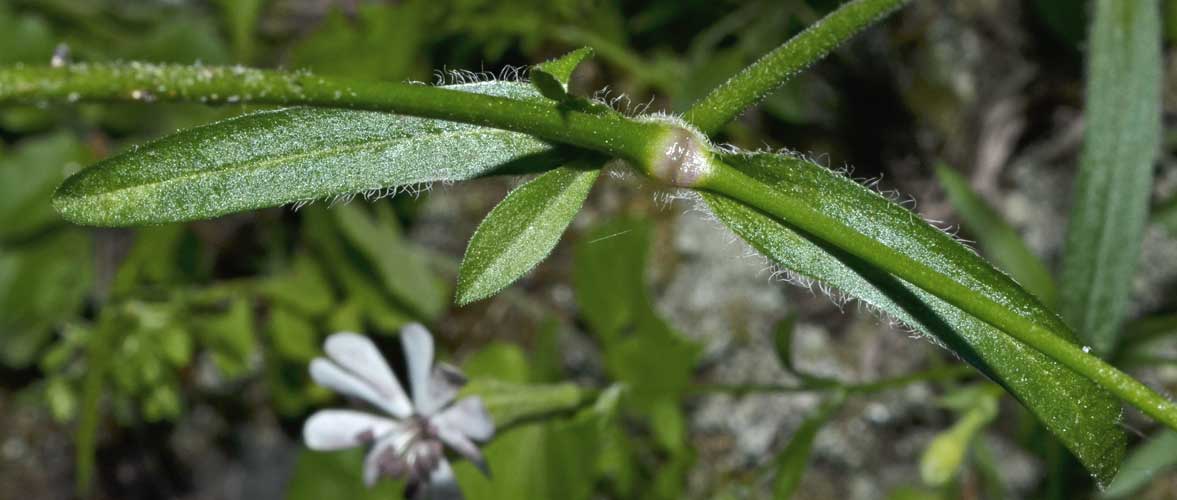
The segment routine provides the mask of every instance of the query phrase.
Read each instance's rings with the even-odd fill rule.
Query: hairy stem
[[[1171,428],[1177,429],[1177,405],[1142,383],[1035,322],[1016,314],[1010,314],[1006,307],[937,272],[919,261],[855,230],[802,202],[779,193],[768,186],[719,161],[712,161],[710,173],[698,187],[735,199],[783,220],[872,264],[942,299],[965,312],[1005,332],[1019,341],[1043,353],[1077,373],[1087,378]]]
[[[649,146],[668,129],[662,124],[634,121],[613,113],[589,113],[565,108],[553,100],[519,100],[452,90],[428,85],[366,81],[324,77],[304,72],[284,72],[232,67],[208,67],[129,63],[125,64],[76,64],[58,68],[13,66],[0,69],[0,104],[12,102],[31,103],[90,101],[178,101],[217,104],[249,103],[287,105],[301,105],[381,111],[481,125],[525,133],[544,139],[598,151],[640,163],[650,156]]]
[[[705,134],[712,135],[746,109],[752,106],[781,86],[790,78],[828,54],[836,47],[862,30],[900,7],[910,0],[854,0],[842,6],[788,41],[767,54],[716,88],[686,111],[685,119]]]

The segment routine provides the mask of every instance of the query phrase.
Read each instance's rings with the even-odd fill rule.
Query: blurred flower
[[[486,474],[488,470],[476,442],[484,442],[492,437],[495,427],[480,398],[469,397],[453,402],[465,379],[457,368],[444,364],[432,367],[434,344],[429,332],[421,325],[411,324],[401,330],[400,336],[406,358],[407,370],[413,398],[409,399],[390,368],[371,340],[356,333],[336,333],[328,337],[323,347],[328,358],[316,358],[310,364],[311,377],[319,384],[342,394],[363,399],[393,418],[352,410],[333,409],[317,411],[306,422],[302,433],[307,446],[315,450],[335,450],[371,445],[364,462],[363,475],[365,484],[372,486],[381,475],[407,480],[409,494],[415,498],[461,498],[452,470],[444,455],[443,446],[447,446],[479,467]]]

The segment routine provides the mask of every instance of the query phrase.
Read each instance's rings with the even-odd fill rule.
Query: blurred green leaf
[[[583,409],[571,418],[546,421],[542,423],[518,427],[498,436],[482,451],[493,472],[493,478],[487,478],[467,462],[455,464],[455,472],[464,494],[468,500],[538,498],[584,499],[591,497],[596,479],[597,457],[601,450],[601,438],[614,423],[617,409],[617,395],[616,389],[603,393],[592,407]]]
[[[195,327],[201,341],[211,352],[214,363],[224,376],[230,379],[237,378],[247,374],[253,367],[257,350],[257,341],[254,331],[254,320],[249,301],[242,299],[232,301],[223,313],[198,317],[195,322]]]
[[[92,243],[90,237],[83,230],[67,229],[48,234],[17,247],[0,247],[0,312],[0,364],[12,367],[24,367],[34,362],[40,351],[48,341],[54,327],[73,318],[88,296],[93,277]]]
[[[579,166],[564,166],[543,174],[514,190],[486,216],[472,237],[460,266],[456,302],[461,305],[492,296],[531,270],[551,252],[568,226],[579,211],[600,173],[597,169],[582,170]]]
[[[656,312],[646,290],[644,273],[651,229],[647,221],[622,218],[593,228],[578,241],[575,254],[574,287],[581,311],[603,343],[606,367],[615,379],[626,384],[632,397],[640,405],[653,405],[661,398],[677,399],[687,388],[700,348],[677,333]]]
[[[349,301],[341,304],[334,308],[326,320],[327,330],[333,332],[339,332],[343,331],[356,332],[363,331],[364,327],[362,309],[358,303],[354,301]]]
[[[0,158],[0,220],[5,221],[0,227],[0,242],[29,236],[62,220],[53,210],[49,202],[55,188],[67,175],[80,168],[80,163],[86,160],[86,152],[77,139],[70,133],[61,132],[25,140]]]
[[[97,450],[98,428],[102,413],[101,400],[109,374],[107,370],[111,365],[111,350],[113,342],[123,334],[118,330],[122,325],[117,323],[110,314],[99,318],[99,322],[93,329],[83,330],[86,334],[86,349],[85,353],[86,369],[83,380],[79,418],[75,435],[75,453],[74,460],[77,471],[75,479],[78,492],[82,497],[90,492]],[[112,366],[120,366],[119,362]]]
[[[423,320],[433,319],[443,311],[447,302],[446,293],[441,286],[441,281],[431,272],[424,251],[413,246],[403,238],[389,204],[375,204],[376,216],[370,216],[358,205],[348,204],[332,208],[330,212],[342,234],[370,266],[385,290]]]
[[[793,341],[797,318],[797,314],[790,314],[778,322],[774,328],[774,346],[778,361],[785,370],[792,373],[796,372],[793,360]]]
[[[595,333],[606,342],[610,342],[620,336],[624,327],[634,322],[638,310],[645,302],[645,259],[649,228],[647,223],[624,219],[618,219],[594,228],[590,233],[582,235],[576,242],[573,271],[573,284],[580,312]]]
[[[826,423],[840,408],[845,399],[845,394],[839,391],[833,393],[819,406],[815,412],[805,419],[792,435],[787,446],[777,457],[775,461],[777,471],[773,486],[774,498],[781,499],[791,498],[796,491],[808,465],[814,441],[819,431]]]
[[[1107,488],[1100,493],[1099,498],[1112,499],[1132,498],[1134,494],[1146,486],[1155,478],[1177,468],[1177,431],[1165,429],[1161,431],[1137,447],[1133,449],[1124,462],[1120,472]]]
[[[78,401],[73,389],[64,377],[58,376],[47,378],[45,386],[45,398],[51,414],[56,421],[61,422],[72,420],[77,414]]]
[[[530,384],[504,381],[486,378],[473,379],[461,392],[465,395],[475,395],[480,396],[498,428],[507,427],[528,421],[574,410],[589,401],[595,392],[570,383],[548,384]]]
[[[215,4],[221,9],[223,18],[233,46],[235,58],[238,62],[247,63],[253,59],[255,43],[254,38],[254,31],[262,11],[265,6],[266,0],[214,0]]]
[[[586,59],[592,57],[593,49],[589,47],[582,47],[558,58],[535,65],[531,68],[530,75],[531,82],[541,94],[553,100],[562,101],[568,97],[568,84],[575,69]]]
[[[276,303],[310,317],[322,316],[332,311],[333,299],[329,283],[321,268],[310,256],[304,253],[299,253],[293,258],[288,270],[282,274],[264,280],[259,286],[259,293]]]
[[[984,385],[965,388],[958,392],[956,401],[949,400],[949,406],[959,411],[961,416],[951,428],[938,434],[925,449],[920,459],[920,475],[925,484],[932,486],[942,486],[948,483],[959,471],[974,439],[997,415],[999,394],[993,386]],[[967,408],[960,402],[966,402]]]
[[[401,80],[409,76],[414,68],[421,65],[421,45],[428,24],[423,15],[426,2],[419,0],[411,0],[395,4],[366,3],[357,7],[355,18],[347,16],[340,8],[333,9],[316,31],[293,49],[291,57],[293,67],[312,69],[317,73],[368,79]]]
[[[1076,182],[1062,268],[1060,312],[1098,355],[1105,356],[1114,349],[1129,299],[1147,218],[1153,171],[1160,142],[1162,72],[1159,0],[1096,0],[1088,68],[1085,121],[1085,141]]]
[[[1002,216],[973,190],[965,179],[946,165],[938,165],[936,173],[951,202],[962,218],[967,229],[976,239],[986,254],[1001,268],[1005,270],[1026,289],[1037,296],[1044,304],[1053,305],[1056,300],[1056,289],[1049,271],[1039,258],[1030,250],[1015,229],[1006,222]]]
[[[314,326],[304,318],[283,308],[279,307],[271,310],[268,327],[269,336],[276,353],[291,362],[306,364],[320,354],[319,335]]]
[[[1121,405],[1108,394],[1061,364],[937,298],[827,244],[744,205],[716,195],[702,195],[721,221],[755,248],[785,268],[834,287],[885,312],[943,345],[1003,386],[1058,435],[1101,483],[1111,479],[1124,451],[1125,436],[1118,426]],[[926,256],[928,264],[1002,303],[1017,304],[1021,312],[1061,335],[1070,333],[1057,317],[1033,297],[975,255],[907,211],[858,184],[812,163],[774,155],[756,154],[732,160],[735,166],[751,177],[786,190],[791,197],[810,203],[826,214],[840,214],[861,231],[912,254]]]
[[[335,231],[331,221],[331,214],[318,206],[303,210],[304,235],[308,238],[308,242],[319,258],[319,262],[327,270],[327,274],[336,282],[348,300],[360,310],[365,321],[369,322],[381,332],[392,333],[414,319],[408,312],[402,310],[383,292],[383,288],[369,271],[359,269],[356,258],[348,254],[342,240],[342,236]]]
[[[153,30],[142,37],[120,48],[117,55],[130,60],[153,62],[172,62],[182,64],[198,64],[221,65],[228,64],[232,61],[228,48],[219,33],[213,20],[203,15],[194,16],[189,13],[184,13],[178,17],[172,18],[167,22],[153,23]]]
[[[514,344],[502,342],[492,342],[469,356],[463,363],[464,370],[467,376],[474,379],[483,378],[491,378],[500,381],[521,384],[533,381],[532,371],[523,349]]]
[[[366,500],[386,500],[399,497],[402,486],[399,482],[384,480],[379,482],[371,488],[365,487],[362,476],[364,450],[357,449],[329,452],[319,452],[303,449],[298,454],[290,480],[287,485],[285,499],[290,500],[314,500],[333,499]]]
[[[318,108],[291,108],[250,114],[177,133],[104,160],[67,179],[54,196],[54,207],[71,221],[90,225],[121,226],[165,223],[212,217],[240,211],[364,192],[374,193],[389,189],[428,182],[465,180],[495,173],[550,169],[555,166],[552,147],[528,135],[453,122],[401,116],[386,113]],[[528,85],[505,82],[491,82],[448,87],[457,90],[523,99],[543,99]]]
[[[179,282],[180,270],[178,260],[186,233],[186,227],[180,223],[162,226],[139,229],[135,234],[134,245],[119,267],[112,285],[112,291],[115,296],[125,295],[133,292],[142,285],[174,285]]]
[[[48,23],[42,18],[36,15],[18,14],[12,10],[8,3],[0,4],[0,32],[5,33],[0,39],[0,63],[48,63],[53,53],[56,42],[55,37]]]

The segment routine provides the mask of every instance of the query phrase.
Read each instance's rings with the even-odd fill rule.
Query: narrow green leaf
[[[583,204],[601,170],[585,169],[577,163],[545,173],[514,190],[487,215],[474,234],[459,268],[456,302],[461,305],[492,296],[531,270],[550,253]]]
[[[549,384],[523,384],[487,379],[475,379],[462,390],[462,395],[476,395],[481,398],[497,427],[501,428],[559,413],[572,411],[583,405],[595,396],[595,391],[583,388],[571,383]]]
[[[83,382],[82,399],[75,437],[75,465],[77,469],[76,484],[80,496],[86,497],[92,489],[92,482],[97,449],[98,429],[101,418],[101,399],[108,373],[107,369],[110,358],[111,344],[119,334],[117,329],[119,326],[108,320],[102,320],[91,332],[86,351],[87,370]]]
[[[0,241],[26,238],[54,224],[61,224],[61,219],[52,209],[49,200],[55,188],[64,178],[67,171],[78,167],[85,158],[83,146],[71,133],[57,133],[23,141],[0,160],[0,220],[5,221],[0,226]]]
[[[542,95],[551,99],[562,101],[567,97],[568,84],[575,69],[585,60],[593,56],[593,49],[589,47],[582,47],[559,58],[535,65],[531,68],[530,75],[531,82]]]
[[[815,439],[820,430],[842,405],[845,399],[844,392],[837,391],[832,394],[815,412],[803,421],[799,428],[795,431],[786,447],[776,459],[777,473],[773,486],[774,498],[781,499],[791,498],[799,485],[808,464]]]
[[[796,373],[793,361],[793,351],[792,347],[797,317],[795,314],[790,314],[779,322],[774,329],[774,345],[778,360],[786,371]]]
[[[1161,120],[1161,19],[1158,0],[1096,0],[1091,38],[1085,118],[1086,130],[1063,261],[1060,311],[1085,342],[1101,355],[1107,355],[1115,346],[1120,325],[1126,312],[1148,212],[1153,167],[1159,147]]]
[[[647,308],[645,276],[647,248],[650,230],[648,222],[621,218],[598,226],[582,236],[576,243],[572,281],[581,315],[597,335],[606,343],[615,341],[622,333],[626,326],[636,323],[643,306]]]
[[[1177,468],[1177,431],[1166,429],[1134,449],[1124,462],[1122,469],[1112,482],[1101,494],[1100,498],[1111,499],[1129,498],[1153,479],[1159,475]]]
[[[65,181],[54,196],[54,207],[68,219],[81,224],[116,226],[162,223],[214,217],[234,212],[363,192],[375,192],[418,183],[458,181],[496,173],[545,170],[559,164],[558,153],[548,144],[524,134],[452,122],[362,111],[309,108],[293,108],[250,114],[171,135],[100,162]],[[458,90],[519,99],[542,99],[528,85],[506,82],[489,82],[449,87]]]
[[[816,62],[862,30],[904,5],[908,0],[851,0],[843,4],[836,10],[736,74],[691,106],[684,118],[705,134],[713,134],[748,108],[754,105],[796,75]]]
[[[1111,479],[1124,452],[1125,436],[1118,426],[1121,406],[1106,391],[1040,352],[1021,343],[988,324],[866,262],[745,205],[717,195],[702,194],[721,221],[765,255],[789,270],[832,286],[892,316],[949,349],[1008,390],[1055,433],[1102,484]],[[967,249],[906,210],[846,178],[801,159],[757,153],[726,159],[743,173],[780,189],[863,233],[923,260],[928,266],[1011,308],[1011,314],[1020,314],[1065,336],[1071,334],[1056,316],[1029,294]]]
[[[1044,264],[1027,246],[1015,229],[1007,223],[1001,215],[974,191],[963,177],[945,165],[936,166],[936,173],[951,202],[962,218],[965,226],[976,239],[984,252],[1000,267],[1005,270],[1025,288],[1036,295],[1044,304],[1053,305],[1056,299],[1056,290],[1052,276]]]

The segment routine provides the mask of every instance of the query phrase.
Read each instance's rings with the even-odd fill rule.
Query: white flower
[[[304,442],[313,450],[336,450],[371,445],[364,462],[363,477],[368,486],[373,485],[381,475],[408,480],[408,490],[417,498],[461,498],[451,468],[444,455],[443,444],[478,466],[486,474],[487,469],[476,442],[484,442],[494,435],[494,424],[479,397],[469,397],[453,401],[465,378],[456,368],[443,364],[431,368],[434,346],[429,332],[419,324],[412,324],[402,329],[400,335],[405,354],[409,382],[413,397],[409,399],[382,355],[368,338],[354,333],[336,333],[328,337],[324,346],[328,358],[316,358],[310,364],[310,374],[317,383],[345,395],[360,398],[386,413],[389,417],[351,410],[333,409],[317,411],[306,422],[303,430]]]

